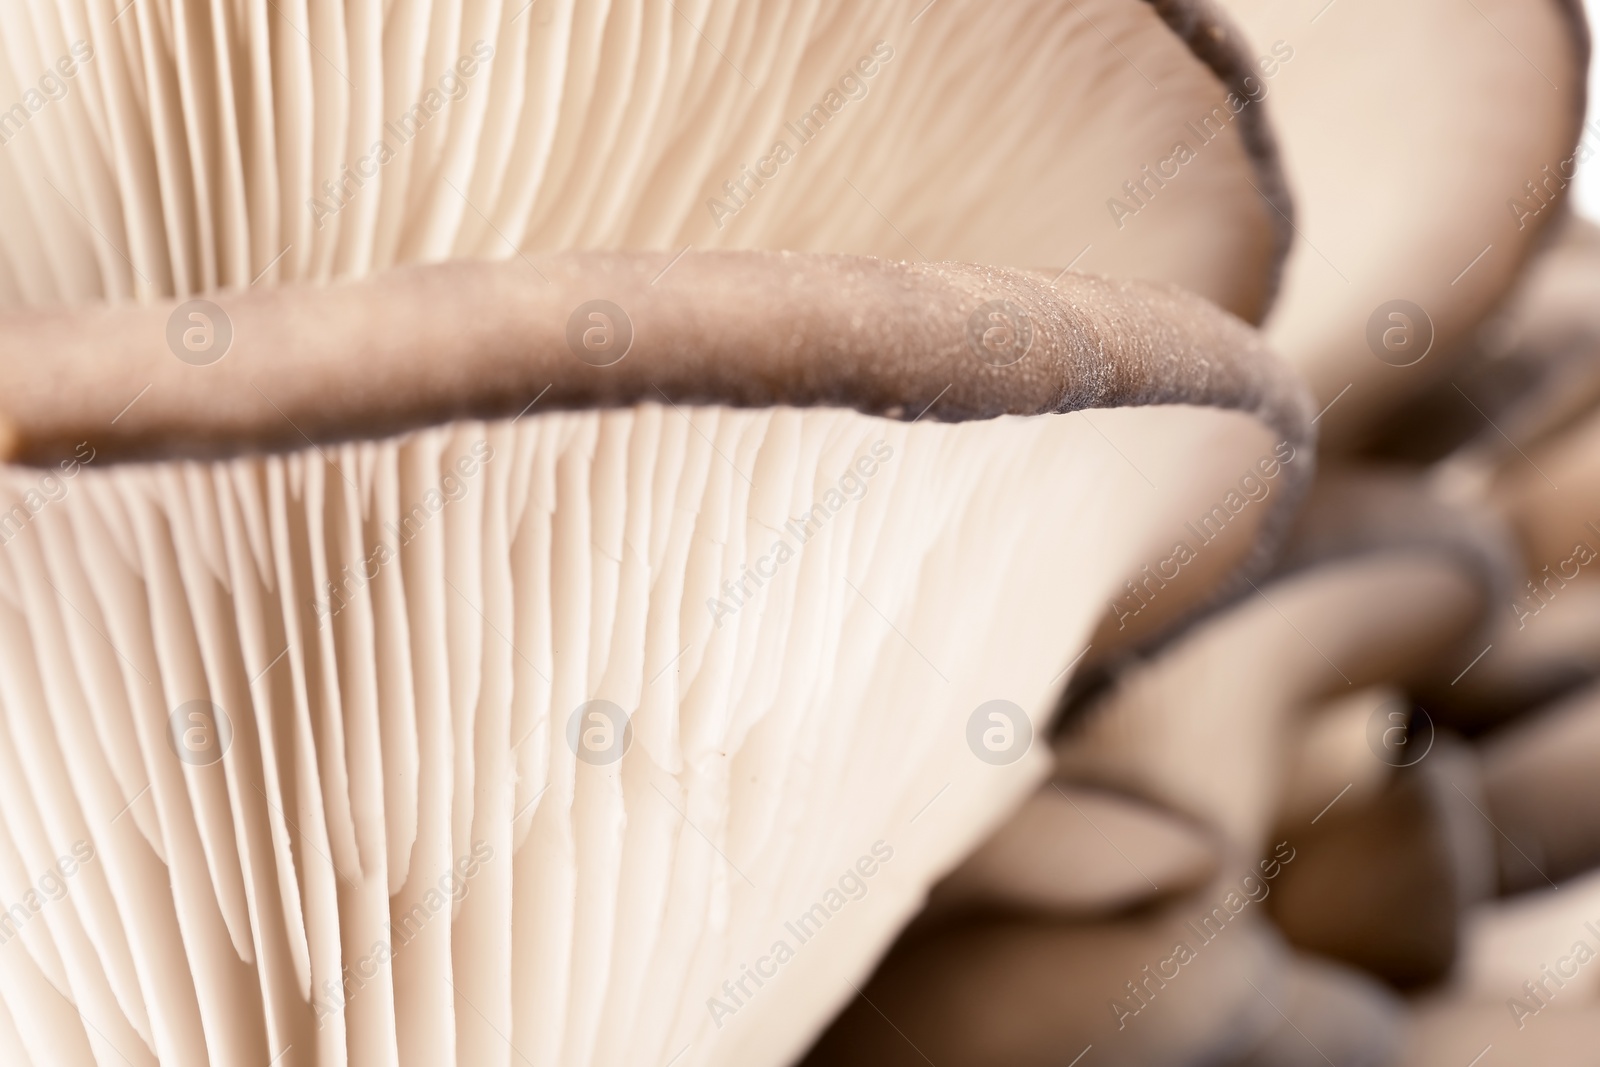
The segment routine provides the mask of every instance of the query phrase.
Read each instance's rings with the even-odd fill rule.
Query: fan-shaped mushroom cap
[[[1259,847],[1274,820],[1286,767],[1280,755],[1298,731],[1291,717],[1336,693],[1395,678],[1460,643],[1487,611],[1484,585],[1472,565],[1440,558],[1418,546],[1395,545],[1386,550],[1373,546],[1344,559],[1335,558],[1250,592],[1226,612],[1189,631],[1149,662],[1132,667],[1057,743],[1062,772],[1069,779],[1131,789],[1198,819],[1249,851]]]
[[[40,4],[0,9],[0,84],[72,83],[0,151],[0,306],[53,308],[0,320],[0,409],[15,429],[1,529],[1,877],[39,870],[83,841],[94,856],[0,965],[0,1052],[19,1063],[151,1062],[777,1063],[799,1051],[934,880],[1048,770],[1039,745],[999,767],[968,729],[986,703],[1005,701],[1013,730],[1038,734],[1118,575],[1161,556],[1176,528],[1275,443],[1309,453],[1308,404],[1240,322],[1172,289],[980,266],[901,264],[818,252],[1075,268],[1187,286],[1246,318],[1266,313],[1292,214],[1259,107],[1228,108],[1242,65],[1207,9],[1113,0],[988,10],[969,0],[884,5],[306,4],[262,5]],[[1305,462],[1251,518],[1256,569],[1310,474]]]
[[[1370,431],[1376,418],[1443,372],[1440,357],[1499,301],[1544,226],[1559,213],[1560,194],[1573,175],[1585,97],[1587,34],[1578,5],[1567,0],[1480,0],[1471,5],[1433,0],[1396,6],[1377,0],[1327,1],[1219,0],[1264,63],[1259,77],[1297,202],[1296,239],[1280,301],[1268,326],[1270,340],[1310,379],[1320,407],[1332,404],[1321,424],[1330,445],[1347,444]],[[1293,52],[1290,61],[1268,51],[1280,40]]]
[[[897,419],[965,420],[1134,404],[1214,403],[1259,415],[1292,450],[1309,438],[1308,410],[1293,372],[1272,370],[1253,330],[1178,289],[954,263],[921,265],[848,256],[713,251],[674,262],[667,253],[575,253],[498,265],[459,263],[398,270],[365,280],[218,294],[207,313],[230,332],[229,349],[200,367],[174,355],[169,330],[189,324],[187,303],[14,313],[0,319],[12,357],[0,362],[1,408],[21,439],[20,459],[45,463],[66,456],[86,434],[115,457],[214,454],[387,434],[456,417],[515,416],[536,395],[545,408],[590,408],[659,400],[744,406],[836,406]],[[607,301],[608,343],[628,348],[587,350],[575,327],[598,328],[580,312],[592,301]],[[1004,316],[1005,346],[991,347],[994,312]],[[1287,480],[1303,486],[1311,465],[1300,463]],[[53,353],[47,364],[23,357],[41,349]],[[151,393],[130,407],[128,400],[146,384]],[[1287,517],[1290,507],[1277,501],[1266,509]]]
[[[1038,735],[1115,582],[1275,440],[1308,450],[1309,405],[1290,374],[1237,319],[1172,289],[954,265],[914,266],[848,257],[719,252],[671,262],[668,254],[570,254],[514,264],[422,266],[361,281],[215,296],[234,338],[222,360],[197,368],[166,347],[173,305],[11,314],[0,329],[60,352],[54,365],[4,359],[5,404],[30,463],[3,470],[14,529],[0,553],[0,707],[7,736],[0,815],[22,871],[38,871],[82,840],[96,856],[30,931],[16,974],[69,993],[82,1021],[28,1013],[0,987],[30,1061],[79,1064],[91,1043],[176,1063],[272,1058],[328,1065],[417,1055],[423,1062],[776,1063],[799,1052],[941,875],[1049,771]],[[633,330],[620,362],[594,367],[566,331],[587,299],[612,300]],[[974,312],[997,300],[1032,342],[1006,367],[968,329]],[[1289,472],[1266,526],[1282,528],[1310,465]],[[105,384],[107,352],[117,386],[148,384],[119,406],[72,382]],[[982,712],[999,700],[1014,744],[987,746]]]
[[[1179,283],[1252,320],[1266,313],[1293,214],[1259,108],[1229,109],[1248,64],[1202,4],[1097,0],[991,8],[973,0],[804,5],[698,0],[659,8],[544,0],[538,6],[411,3],[337,13],[303,1],[164,12],[144,3],[113,13],[61,2],[6,9],[0,77],[21,89],[47,74],[65,95],[9,133],[0,165],[0,305],[194,293],[266,280],[322,280],[411,262],[597,248],[785,249],[1063,268]]]

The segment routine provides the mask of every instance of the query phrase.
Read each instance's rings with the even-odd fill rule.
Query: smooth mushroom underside
[[[1337,399],[1320,426],[1327,446],[1342,449],[1361,444],[1407,398],[1448,379],[1448,367],[1473,327],[1493,310],[1545,229],[1562,214],[1561,197],[1591,147],[1577,150],[1584,112],[1589,30],[1574,0],[1476,0],[1466,7],[1449,0],[1420,0],[1402,5],[1366,0],[1329,5],[1315,0],[1218,0],[1255,56],[1277,59],[1259,74],[1296,204],[1296,235],[1280,298],[1267,325],[1268,341],[1305,374],[1321,408]],[[1270,46],[1281,39],[1293,50],[1288,62]]]
[[[1233,535],[1142,614],[1139,641],[1215,595],[1240,565],[1258,569],[1312,472],[1306,401],[1248,328],[1171,283],[1257,322],[1271,304],[1293,214],[1261,107],[1246,101],[1247,60],[1207,6],[1086,0],[1079,4],[598,5],[120,5],[92,2],[0,6],[0,98],[41,90],[0,151],[0,411],[9,440],[0,552],[0,889],[8,900],[47,899],[0,952],[0,1049],[10,1063],[778,1063],[799,1053],[942,874],[1047,773],[1041,734],[1075,660],[1130,578],[1170,557],[1188,519]],[[992,700],[1013,704],[1022,745],[1002,760],[971,739],[974,711]],[[1271,498],[1239,496],[1240,479],[1277,454]]]
[[[1077,277],[789,254],[711,253],[687,258],[656,284],[665,254],[551,256],[516,264],[426,266],[359,281],[216,296],[236,335],[226,359],[200,369],[171,358],[164,331],[174,304],[11,315],[9,335],[58,353],[50,367],[11,361],[2,369],[24,466],[7,467],[0,689],[6,732],[0,874],[9,893],[85,843],[68,895],[19,928],[21,951],[0,952],[0,983],[18,1062],[249,1062],[290,1049],[283,1062],[684,1062],[780,1062],[803,1048],[942,874],[1048,772],[1043,741],[988,761],[971,740],[974,710],[1000,699],[1026,715],[1012,729],[1041,736],[1072,661],[1121,587],[1276,449],[1297,453],[1241,522],[1269,544],[1309,478],[1308,405],[1290,376],[1240,322],[1179,291]],[[629,309],[633,343],[619,363],[590,367],[567,348],[566,312],[594,293]],[[1025,357],[996,368],[968,340],[971,309],[1002,299],[1032,325]],[[733,291],[757,294],[762,311],[726,310]],[[141,380],[150,394],[119,415],[117,401]]]

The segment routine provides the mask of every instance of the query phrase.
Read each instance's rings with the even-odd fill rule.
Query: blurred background
[[[1494,309],[1441,353],[1445,371],[1354,436],[1325,437],[1316,484],[1270,580],[1148,654],[1086,665],[1061,708],[1052,781],[949,878],[813,1052],[807,1063],[1299,1065],[1455,1067],[1600,1064],[1600,228],[1600,67],[1590,62],[1588,110],[1566,206]],[[1331,668],[1343,693],[1287,681]],[[1414,303],[1384,323],[1411,329]],[[1316,652],[1295,666],[1291,645]]]

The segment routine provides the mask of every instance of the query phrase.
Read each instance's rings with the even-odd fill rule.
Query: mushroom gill
[[[27,95],[20,119],[1,117],[0,306],[198,294],[218,288],[363,275],[399,264],[583,249],[774,249],[1061,268],[1179,284],[1254,322],[1266,313],[1286,247],[1292,212],[1271,135],[1240,81],[1250,67],[1204,4],[1113,0],[985,6],[976,0],[907,0],[871,5],[695,0],[658,5],[538,0],[322,4],[291,0],[206,4],[64,0],[0,9],[0,100]]]
[[[1311,1050],[1340,1063],[1394,1063],[1406,1038],[1403,1005],[1359,966],[1380,962],[1436,974],[1456,949],[1457,920],[1492,890],[1496,858],[1489,830],[1445,775],[1478,794],[1474,757],[1447,762],[1443,738],[1419,777],[1398,768],[1421,761],[1402,748],[1412,705],[1385,703],[1383,690],[1412,681],[1421,664],[1450,662],[1487,621],[1509,550],[1463,512],[1434,504],[1417,492],[1417,481],[1349,471],[1320,477],[1296,523],[1278,572],[1143,658],[1120,662],[1103,689],[1070,706],[1056,741],[1052,779],[932,894],[944,910],[911,929],[812,1050],[808,1064],[913,1064],[1056,1064],[1090,1048],[1100,1062],[1133,1066],[1297,1062]],[[1320,717],[1339,711],[1334,697],[1356,702],[1363,788],[1339,782],[1307,805],[1292,756],[1322,732]],[[1393,908],[1361,907],[1386,894]]]
[[[0,890],[64,857],[77,859],[70,892],[30,920],[0,960],[7,1063],[142,1063],[779,1063],[800,1053],[944,873],[1048,773],[1043,735],[1064,679],[1123,575],[1165,554],[1172,532],[1277,446],[1289,449],[1275,495],[1249,521],[1281,532],[1309,474],[1309,406],[1295,379],[1239,320],[1173,288],[973,266],[795,253],[588,253],[408,267],[362,279],[210,294],[201,320],[232,331],[222,358],[199,367],[168,340],[170,323],[197,330],[190,301],[12,312],[2,317],[4,403],[24,464],[5,467],[0,599]]]

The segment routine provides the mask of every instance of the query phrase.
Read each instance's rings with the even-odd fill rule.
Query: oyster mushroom
[[[910,932],[813,1052],[813,1062],[908,1063],[1063,1063],[1092,1045],[1097,1061],[1111,1063],[1270,1062],[1292,1044],[1277,1029],[1292,1004],[1293,1026],[1338,1038],[1329,1048],[1363,1063],[1398,1054],[1402,1036],[1399,1005],[1371,979],[1284,951],[1267,921],[1269,913],[1302,950],[1330,947],[1304,915],[1331,924],[1346,942],[1383,941],[1382,932],[1350,928],[1358,911],[1303,907],[1309,891],[1366,876],[1348,858],[1371,856],[1371,820],[1357,819],[1357,845],[1336,855],[1323,812],[1393,791],[1388,774],[1366,772],[1355,799],[1336,783],[1310,809],[1289,776],[1309,733],[1306,715],[1339,713],[1332,697],[1361,693],[1361,755],[1381,773],[1404,761],[1371,740],[1372,696],[1385,686],[1427,676],[1481,630],[1493,590],[1503,584],[1506,547],[1460,512],[1428,501],[1413,480],[1370,472],[1335,472],[1318,483],[1300,514],[1276,576],[1178,635],[1146,658],[1121,663],[1104,689],[1073,708],[1056,743],[1056,779],[934,893],[964,905]],[[1464,909],[1492,891],[1495,856],[1488,826],[1460,800],[1443,819],[1421,801],[1407,842],[1422,845],[1416,899],[1435,919],[1449,960]],[[1123,798],[1125,810],[1055,804],[1052,789],[1069,802],[1091,790]],[[1416,957],[1437,973],[1437,943],[1399,945]],[[1121,881],[1096,875],[1109,845]],[[1202,862],[1177,863],[1196,845],[1210,846]],[[1434,753],[1427,771],[1433,783],[1447,757]],[[1183,847],[1172,846],[1175,827],[1189,831]],[[1167,855],[1149,855],[1155,841],[1169,841]],[[1461,777],[1476,795],[1476,772]]]
[[[30,311],[4,316],[3,406],[25,463],[4,469],[14,529],[0,553],[0,691],[8,768],[0,809],[17,870],[36,873],[83,841],[94,855],[1,959],[17,1062],[84,1063],[116,1052],[142,1062],[585,1062],[778,1063],[800,1050],[942,873],[1047,772],[1043,746],[1023,742],[996,761],[968,741],[976,709],[1005,700],[1019,737],[1042,734],[1062,681],[1122,573],[1161,550],[1183,517],[1277,440],[1307,449],[1309,406],[1294,379],[1237,319],[1170,288],[976,267],[801,254],[712,252],[670,264],[670,253],[571,253],[513,263],[416,266],[362,280],[215,294],[210,315],[233,330],[225,357],[198,368],[169,350],[167,327],[185,304]],[[1032,333],[1024,358],[999,368],[968,338],[973,309],[1001,300]],[[611,300],[608,326],[633,338],[617,362],[569,338],[574,310]],[[1309,464],[1292,468],[1263,526],[1282,529]],[[35,1010],[44,983],[78,1009]]]
[[[1427,0],[1397,8],[1376,0],[1218,1],[1243,34],[1241,49],[1261,58],[1254,84],[1277,128],[1286,172],[1297,200],[1296,239],[1280,302],[1267,329],[1272,344],[1305,373],[1327,414],[1320,424],[1329,447],[1348,448],[1372,432],[1379,418],[1444,374],[1447,356],[1509,289],[1540,233],[1561,213],[1564,190],[1576,172],[1588,60],[1588,34],[1579,3],[1562,0],[1474,2]],[[1275,41],[1293,50],[1287,62]]]
[[[1517,574],[1494,615],[1493,649],[1472,672],[1453,684],[1435,687],[1424,696],[1454,723],[1475,731],[1545,704],[1600,675],[1600,585],[1592,577],[1600,545],[1587,504],[1596,490],[1591,458],[1600,427],[1594,411],[1600,402],[1600,320],[1594,315],[1592,293],[1600,268],[1600,230],[1582,218],[1570,218],[1526,271],[1508,305],[1482,326],[1460,357],[1459,374],[1416,401],[1392,421],[1378,447],[1385,456],[1434,463],[1428,475],[1432,490],[1442,497],[1493,513],[1514,535],[1520,551]]]
[[[254,283],[360,275],[401,263],[583,249],[784,249],[1060,268],[1178,283],[1251,321],[1265,315],[1287,245],[1291,209],[1271,137],[1257,108],[1231,112],[1248,66],[1205,5],[1107,0],[1012,5],[997,11],[972,0],[905,0],[862,8],[836,2],[812,8],[702,0],[659,8],[543,1],[467,6],[418,2],[345,13],[295,1],[167,11],[145,1],[115,12],[61,2],[0,11],[1,65],[19,91],[48,77],[54,99],[11,129],[1,159],[0,306],[198,293]]]
[[[0,579],[6,757],[0,877],[34,873],[85,845],[67,895],[29,920],[3,965],[1,1039],[16,1062],[559,1063],[771,1063],[800,1050],[933,882],[1047,772],[1041,745],[1002,768],[982,761],[965,738],[976,707],[1004,699],[1021,734],[1038,733],[1121,575],[1164,557],[1170,532],[1276,444],[1309,455],[1308,404],[1246,326],[1169,282],[1258,321],[1274,293],[1292,211],[1259,108],[1206,120],[1242,89],[1242,64],[1209,8],[1112,0],[988,10],[969,0],[812,8],[767,4],[159,4],[47,3],[0,9],[0,85],[45,87],[0,151],[0,410],[11,430]],[[1310,473],[1304,462],[1236,529],[1253,535],[1146,618],[1170,622],[1244,566],[1259,568]],[[772,940],[866,866],[877,880],[772,977]]]

